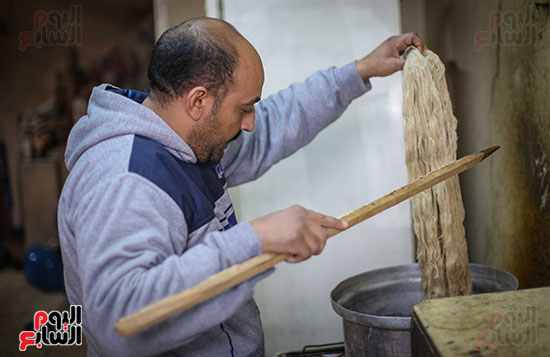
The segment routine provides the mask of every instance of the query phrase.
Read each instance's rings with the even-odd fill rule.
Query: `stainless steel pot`
[[[410,356],[410,326],[413,307],[423,301],[424,295],[421,284],[421,276],[418,264],[412,264],[374,270],[354,276],[340,283],[331,293],[332,308],[343,318],[346,357],[360,356]],[[519,284],[517,278],[511,274],[495,268],[477,264],[470,264],[474,294],[504,291],[517,290]]]

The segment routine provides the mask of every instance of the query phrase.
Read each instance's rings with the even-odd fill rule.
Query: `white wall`
[[[385,78],[372,80],[373,90],[354,102],[340,119],[324,131],[308,146],[277,165],[261,178],[231,191],[239,220],[250,220],[296,203],[321,212],[337,216],[360,206],[402,185],[407,182],[402,131],[401,100],[401,73]],[[405,202],[332,239],[322,255],[296,265],[281,263],[274,274],[257,285],[255,295],[261,311],[266,337],[267,356],[272,356],[274,352],[300,348],[306,344],[324,343],[343,340],[341,321],[330,306],[329,293],[339,282],[350,276],[379,267],[411,263],[414,257],[409,203]],[[225,19],[230,22],[256,47],[262,58],[266,75],[264,97],[296,81],[300,81],[316,70],[347,63],[368,53],[389,36],[400,33],[398,1],[360,0],[333,1],[329,0],[224,0]]]

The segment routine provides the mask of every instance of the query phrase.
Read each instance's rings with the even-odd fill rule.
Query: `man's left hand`
[[[418,48],[424,55],[427,47],[416,33],[412,32],[401,35],[390,37],[369,54],[356,62],[357,69],[364,82],[371,77],[378,76],[387,76],[403,68],[405,60],[400,57],[407,47],[412,45]]]

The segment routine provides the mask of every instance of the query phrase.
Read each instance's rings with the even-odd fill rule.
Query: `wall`
[[[401,76],[397,74],[391,77],[373,80],[373,90],[353,103],[342,117],[323,132],[308,146],[278,164],[264,176],[231,192],[240,220],[249,220],[296,203],[321,212],[337,216],[362,205],[406,183],[407,179],[404,157],[401,108]],[[275,352],[301,348],[307,344],[343,341],[341,321],[330,305],[329,292],[341,281],[355,274],[380,267],[410,263],[414,260],[409,204],[404,203],[330,240],[323,254],[298,265],[281,264],[272,276],[258,284],[255,290],[266,335],[267,356]],[[223,4],[225,19],[233,24],[256,47],[262,58],[266,74],[263,97],[302,79],[316,70],[347,63],[363,56],[388,37],[400,32],[398,1],[281,1],[226,0]]]
[[[550,181],[548,174],[550,153],[550,104],[548,100],[550,63],[549,30],[549,1],[540,2],[511,0],[460,1],[412,0],[402,4],[403,12],[405,5],[410,16],[403,17],[404,30],[418,25],[417,19],[424,18],[425,37],[429,47],[439,53],[444,60],[454,62],[455,113],[459,121],[459,154],[463,155],[493,145],[502,145],[501,149],[486,162],[462,175],[461,179],[466,215],[465,224],[471,261],[498,267],[514,273],[520,279],[520,287],[525,288],[550,285]],[[476,32],[485,31],[491,33],[490,13],[494,13],[496,21],[498,11],[502,15],[501,24],[492,27],[514,35],[525,34],[534,26],[534,36],[524,37],[525,44],[514,43],[510,37],[502,37],[497,44],[496,37],[485,46],[475,49]],[[528,23],[523,19],[526,14],[530,14]],[[423,16],[417,15],[415,11],[425,12]]]
[[[164,31],[171,27],[175,26],[188,19],[195,17],[205,16],[205,0],[188,0],[184,1],[176,0],[153,0],[155,36],[156,41]]]

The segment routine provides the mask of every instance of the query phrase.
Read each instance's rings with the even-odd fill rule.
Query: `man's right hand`
[[[401,58],[401,54],[405,51],[408,46],[414,46],[418,48],[422,54],[426,54],[427,47],[416,33],[411,32],[402,35],[390,37],[369,54],[356,62],[357,70],[364,81],[374,76],[386,76],[392,74],[398,70],[402,70],[405,63],[405,59]]]
[[[286,261],[290,263],[296,263],[307,259],[314,255],[320,254],[324,248],[328,235],[326,229],[331,228],[339,230],[343,230],[349,227],[347,223],[336,218],[321,214],[298,205],[295,205],[288,208],[270,214],[250,222],[260,239],[264,252],[281,253],[289,253],[293,255]]]

